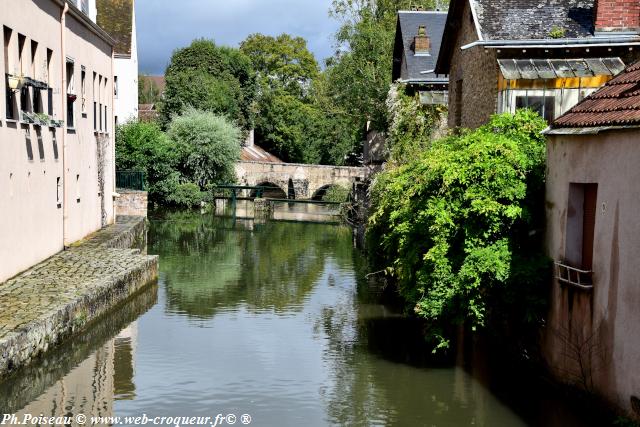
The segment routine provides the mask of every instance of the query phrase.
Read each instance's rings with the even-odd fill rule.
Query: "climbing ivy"
[[[386,267],[386,272],[397,285],[400,294],[416,314],[428,320],[430,336],[436,349],[448,347],[452,325],[464,324],[474,331],[490,323],[506,325],[511,330],[540,322],[543,311],[546,260],[541,251],[541,231],[544,213],[544,192],[545,144],[541,132],[547,124],[532,111],[524,110],[513,115],[507,114],[494,116],[488,124],[478,129],[432,142],[431,146],[414,160],[379,174],[372,188],[372,213],[369,223],[369,241],[378,244],[377,254]]]

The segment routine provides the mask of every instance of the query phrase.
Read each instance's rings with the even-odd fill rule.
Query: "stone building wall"
[[[459,125],[468,128],[475,128],[487,122],[491,115],[497,111],[498,75],[499,70],[495,50],[485,50],[480,45],[463,51],[460,47],[478,40],[478,36],[469,5],[466,3],[463,12],[462,27],[459,33],[451,60],[451,67],[449,76],[449,114],[448,119],[449,127],[453,128]],[[459,99],[460,87],[462,91]],[[462,111],[457,112],[460,106]]]

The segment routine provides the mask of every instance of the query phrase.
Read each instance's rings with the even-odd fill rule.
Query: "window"
[[[31,43],[31,76],[33,79],[37,79],[36,74],[37,53],[38,49],[38,44],[37,42],[32,40]]]
[[[51,129],[50,131],[51,133],[52,145],[54,157],[55,160],[58,160],[59,156],[58,151],[57,139],[56,135],[56,131],[55,129]]]
[[[597,203],[597,192],[598,184],[592,183],[585,184],[579,183],[570,183],[569,196],[567,215],[566,241],[565,256],[565,261],[571,265],[587,271],[591,271],[593,266],[593,259],[594,239]]]
[[[104,89],[102,93],[104,94],[104,131],[108,133],[108,127],[107,123],[108,123],[107,109],[108,99],[107,94],[109,93],[107,89],[108,87],[108,80],[106,77],[104,80]]]
[[[5,114],[7,119],[15,120],[17,117],[17,105],[16,92],[9,87],[9,74],[11,74],[11,62],[12,58],[10,54],[10,49],[12,37],[12,30],[4,25],[3,28],[4,48],[5,84],[6,92],[5,96],[6,102],[6,110]]]
[[[25,69],[23,62],[24,44],[25,46],[26,41],[26,37],[22,34],[18,34],[18,56],[19,68],[20,74],[24,74],[26,70]]]
[[[76,176],[76,199],[77,203],[80,203],[81,200],[80,195],[80,185],[79,180],[80,176],[78,173]]]
[[[86,116],[86,73],[85,68],[86,67],[82,66],[81,75],[81,109],[83,116]]]
[[[10,46],[12,34],[12,30],[4,25],[3,27],[4,49],[4,60],[5,70],[4,68],[5,73],[10,73],[10,62],[12,58],[10,56]]]
[[[29,161],[33,160],[33,152],[31,140],[29,127],[27,126],[25,130],[25,141],[28,159]]]
[[[97,80],[97,75],[94,71],[93,76],[92,92],[93,102],[93,125],[94,131],[97,131],[97,100],[96,102],[97,96],[96,82]]]
[[[74,65],[73,61],[67,60],[66,65],[67,91],[67,126],[73,129],[74,125],[74,105],[76,98],[74,83]]]
[[[60,194],[61,192],[61,179],[62,178],[58,177],[56,179],[56,193],[57,207],[58,209],[62,207]]]
[[[43,161],[45,157],[44,146],[43,141],[42,132],[40,128],[35,128],[36,135],[37,137],[37,141],[39,154],[39,158],[42,162]]]
[[[117,98],[118,98],[118,76],[114,76],[114,97]]]
[[[84,14],[88,15],[89,13],[89,1],[87,0],[81,0],[81,9]]]
[[[53,101],[52,79],[53,81],[51,65],[52,63],[53,52],[51,49],[47,49],[47,73],[46,78],[48,87],[47,90],[47,109],[48,115],[52,117],[54,116]]]
[[[20,90],[20,106],[22,113],[26,112],[28,113],[32,112],[31,103],[30,91],[29,86],[23,86]]]
[[[99,75],[98,80],[98,92],[97,97],[99,101],[98,102],[99,127],[99,131],[102,131],[103,127],[103,121],[102,123],[103,118],[102,113],[102,105],[101,98],[102,90],[101,92],[102,84],[102,77],[103,76]]]
[[[516,109],[528,108],[536,112],[548,122],[551,123],[555,117],[555,96],[525,96],[516,96]]]

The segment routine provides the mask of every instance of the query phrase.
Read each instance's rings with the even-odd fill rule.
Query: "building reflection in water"
[[[95,351],[63,377],[56,382],[44,393],[30,403],[16,414],[20,420],[27,414],[35,416],[57,416],[83,414],[89,416],[100,416],[104,417],[113,415],[113,405],[115,400],[132,400],[135,396],[134,374],[135,370],[135,352],[137,337],[137,323],[133,322],[116,336]]]

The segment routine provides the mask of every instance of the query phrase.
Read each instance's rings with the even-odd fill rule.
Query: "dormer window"
[[[430,39],[427,35],[426,26],[419,26],[417,34],[414,39],[414,53],[417,55],[430,55],[430,47],[431,49]]]

